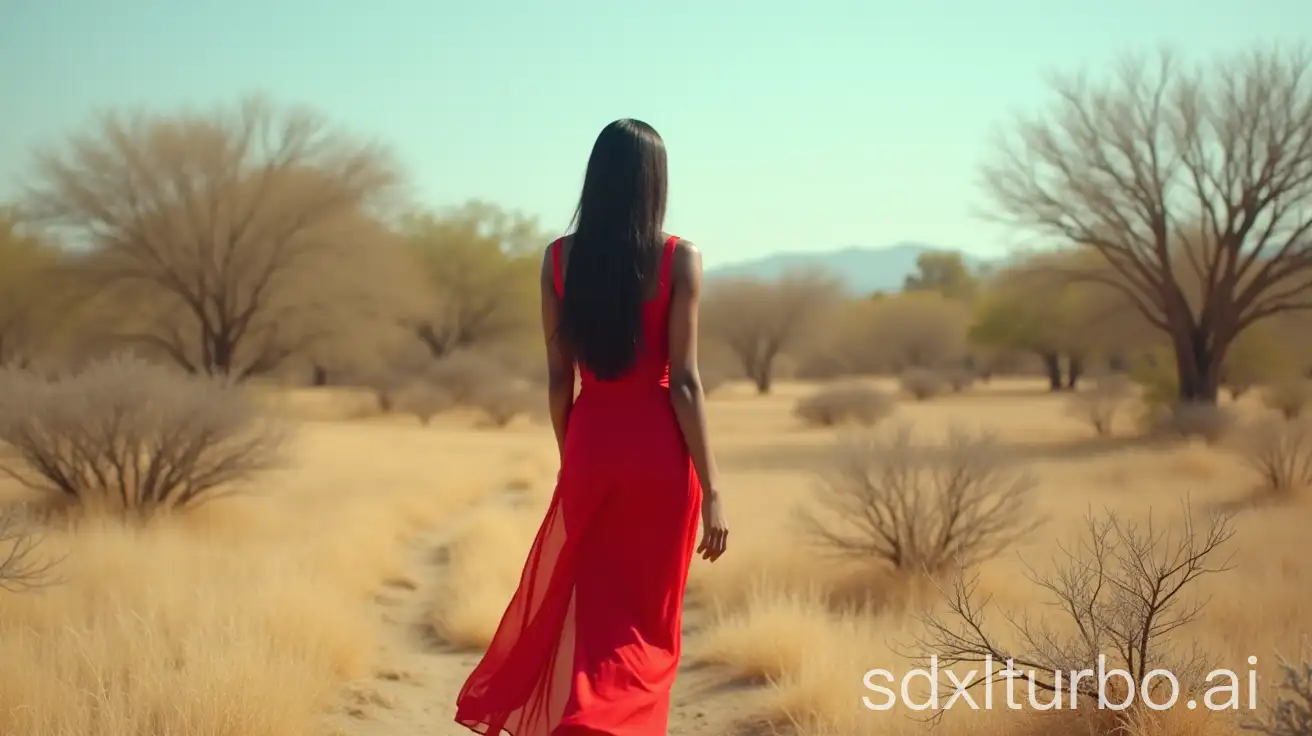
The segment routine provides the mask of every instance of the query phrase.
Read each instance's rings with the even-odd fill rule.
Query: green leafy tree
[[[534,220],[518,213],[504,211],[482,201],[473,201],[443,213],[418,215],[408,218],[403,227],[407,246],[429,288],[428,302],[422,311],[405,321],[413,335],[435,359],[461,349],[515,337],[535,326],[539,267],[547,239]]]
[[[916,261],[916,271],[904,277],[903,292],[932,291],[950,299],[969,301],[975,297],[978,289],[978,279],[966,264],[961,253],[956,251],[927,251],[918,255]]]

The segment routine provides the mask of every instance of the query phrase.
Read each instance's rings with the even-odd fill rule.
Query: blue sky
[[[918,241],[990,255],[1006,249],[1010,235],[975,219],[977,163],[988,153],[989,133],[1012,112],[1042,105],[1046,71],[1106,68],[1119,53],[1167,43],[1200,59],[1249,46],[1312,35],[1312,5],[1305,0],[1101,0],[772,1],[650,0],[629,3],[598,0],[352,0],[0,0],[0,197],[14,193],[32,147],[80,129],[98,109],[141,106],[162,110],[235,101],[249,91],[314,106],[345,127],[389,142],[408,167],[424,205],[440,206],[478,197],[537,215],[550,233],[567,226],[592,140],[606,122],[625,115],[645,119],[662,132],[671,153],[670,229],[700,244],[708,265],[785,251]]]

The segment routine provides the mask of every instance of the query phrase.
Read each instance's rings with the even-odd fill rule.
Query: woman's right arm
[[[561,314],[561,304],[555,289],[553,258],[553,248],[560,246],[556,243],[548,247],[544,256],[540,274],[541,312],[544,342],[546,350],[549,412],[562,460],[569,417],[573,406],[575,383],[575,369],[573,355],[559,335],[559,325]]]
[[[702,277],[701,254],[691,243],[680,240],[673,255],[672,272],[673,281],[668,327],[671,402],[703,492],[703,536],[697,552],[712,562],[725,552],[728,531],[719,496],[717,470],[709,445],[704,393],[697,364],[698,316]]]

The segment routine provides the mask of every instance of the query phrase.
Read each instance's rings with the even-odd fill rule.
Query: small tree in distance
[[[702,327],[708,337],[717,341],[733,352],[747,377],[753,381],[759,394],[770,392],[776,359],[803,341],[841,292],[841,287],[834,278],[815,272],[793,272],[773,282],[750,279],[731,279],[706,285],[703,300]]]

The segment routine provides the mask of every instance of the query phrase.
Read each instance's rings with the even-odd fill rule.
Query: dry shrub
[[[1263,394],[1263,402],[1268,408],[1279,412],[1287,419],[1294,419],[1300,417],[1312,397],[1312,383],[1302,378],[1295,378],[1279,382],[1269,387]]]
[[[488,356],[469,350],[462,350],[443,357],[430,368],[428,376],[434,385],[444,390],[456,404],[464,406],[476,405],[480,394],[486,388],[513,383],[513,377],[502,363]]]
[[[995,556],[1035,529],[1039,521],[1032,509],[1034,477],[1010,465],[994,436],[951,429],[944,443],[932,445],[918,442],[909,426],[902,426],[887,439],[867,434],[844,439],[836,456],[836,466],[826,477],[816,501],[825,513],[806,512],[801,519],[814,539],[823,547],[845,556],[873,559],[910,572],[937,572],[955,564],[972,565]]]
[[[1312,486],[1312,421],[1301,419],[1283,420],[1272,418],[1258,421],[1245,428],[1238,441],[1238,449],[1242,458],[1260,476],[1263,491],[1280,494],[1289,494]]]
[[[902,373],[900,380],[901,389],[918,401],[923,401],[941,394],[945,387],[945,381],[939,373],[928,369],[912,369]]]
[[[545,400],[536,392],[521,384],[508,383],[484,386],[476,391],[472,399],[472,404],[482,411],[490,424],[496,427],[504,427],[519,416],[532,415]]]
[[[1309,736],[1312,732],[1312,662],[1294,663],[1280,657],[1281,678],[1277,698],[1267,714],[1245,724],[1243,729],[1271,736]]]
[[[46,585],[55,582],[50,574],[55,564],[53,560],[41,558],[40,551],[41,535],[21,506],[11,506],[0,511],[0,591],[19,592]]]
[[[192,505],[219,496],[256,473],[274,466],[281,457],[281,433],[261,418],[252,396],[224,378],[194,376],[130,357],[117,357],[92,363],[79,373],[59,375],[49,379],[14,369],[0,370],[0,440],[14,457],[0,471],[27,487],[88,507],[149,516],[162,509]]]
[[[954,368],[941,372],[942,379],[953,393],[960,393],[965,391],[973,386],[977,378],[976,372],[966,368]]]
[[[1236,420],[1235,412],[1226,407],[1221,407],[1210,402],[1183,402],[1170,406],[1151,407],[1145,415],[1149,430],[1153,434],[1190,438],[1195,437],[1201,438],[1210,444],[1215,444],[1225,438],[1234,427]]]
[[[1077,393],[1070,398],[1068,410],[1071,414],[1089,423],[1099,437],[1111,435],[1116,417],[1127,404],[1132,395],[1132,387],[1130,381],[1122,376],[1110,375],[1100,377],[1094,381],[1091,389]]]
[[[422,425],[428,425],[433,417],[451,407],[455,403],[450,395],[440,387],[424,382],[413,382],[403,388],[395,394],[395,407],[417,417]]]
[[[793,414],[810,426],[830,427],[849,422],[866,426],[873,426],[893,412],[895,404],[894,398],[888,394],[872,387],[853,383],[824,388],[798,401]]]
[[[1119,668],[1128,673],[1131,687],[1141,694],[1152,670],[1165,669],[1177,675],[1182,691],[1198,687],[1209,667],[1204,655],[1195,648],[1187,658],[1176,657],[1175,632],[1198,617],[1203,602],[1187,598],[1198,578],[1228,569],[1228,560],[1215,560],[1222,546],[1233,536],[1232,514],[1213,514],[1204,530],[1196,527],[1186,503],[1182,529],[1175,535],[1154,525],[1151,515],[1142,526],[1109,512],[1102,517],[1088,515],[1085,539],[1077,549],[1060,546],[1063,556],[1053,572],[1040,572],[1030,566],[1028,579],[1048,594],[1054,610],[1062,611],[1066,626],[1056,627],[1041,618],[1007,612],[1003,614],[1016,649],[1009,648],[984,616],[989,600],[976,594],[979,574],[962,572],[945,592],[947,613],[929,612],[919,615],[926,632],[916,637],[916,651],[937,653],[940,668],[1010,661],[1043,692],[1070,691],[1095,701],[1100,697],[1098,678],[1082,678],[1075,683],[1054,681],[1054,672],[1099,671],[1099,657],[1105,657],[1105,669]],[[1164,681],[1158,678],[1147,689],[1151,696]],[[1110,700],[1119,701],[1123,693],[1105,693]],[[994,670],[992,680],[1003,679]]]

